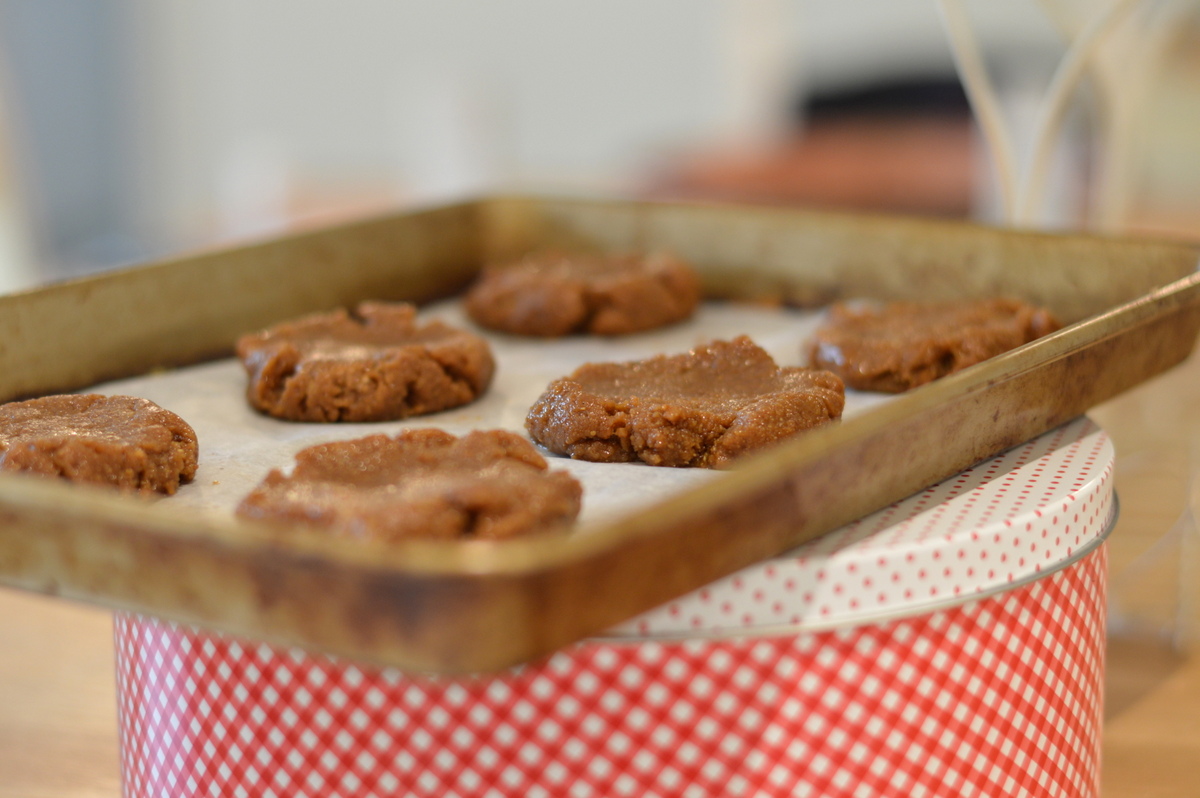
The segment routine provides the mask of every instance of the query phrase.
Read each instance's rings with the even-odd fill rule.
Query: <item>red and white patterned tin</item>
[[[115,627],[125,796],[555,796],[1098,795],[1105,605],[1105,536],[1116,514],[1112,486],[1113,449],[1104,431],[1082,418],[785,556],[737,574],[625,624],[607,637],[582,642],[541,661],[489,677],[423,678],[228,638],[133,615],[118,615]]]

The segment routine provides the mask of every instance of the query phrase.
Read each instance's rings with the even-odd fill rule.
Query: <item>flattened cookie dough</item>
[[[309,316],[240,338],[236,348],[249,377],[248,400],[258,411],[286,420],[318,422],[359,422],[394,420],[456,407],[473,401],[485,391],[493,375],[494,361],[488,344],[482,337],[435,320],[418,326],[413,305],[366,302],[359,305],[353,315],[345,310]]]
[[[195,431],[179,416],[144,398],[88,394],[51,396],[0,405],[0,471],[15,471],[61,478],[78,483],[113,486],[127,492],[174,494],[182,482],[190,481],[197,471],[198,449]]]
[[[858,307],[836,304],[830,309],[828,321],[817,331],[810,351],[811,365],[838,373],[848,386],[859,390],[898,393],[932,381],[1022,345],[1060,328],[1060,324],[1048,311],[1013,299],[1000,299],[939,303],[899,302]]]
[[[601,255],[537,253],[513,263],[488,265],[468,292],[464,306],[472,319],[482,326],[504,332],[531,336],[554,337],[577,333],[613,336],[645,331],[684,320],[693,314],[701,298],[700,280],[688,264],[668,254],[638,255]]]
[[[643,462],[657,466],[727,467],[736,458],[806,430],[840,418],[845,403],[842,381],[832,373],[799,368],[779,368],[768,354],[744,335],[731,341],[714,341],[681,355],[659,356],[637,362],[586,364],[567,377],[552,382],[527,415],[526,426],[533,439],[551,451],[578,459],[603,462]]]
[[[324,528],[346,537],[391,540],[406,538],[504,538],[572,523],[580,510],[582,487],[565,471],[548,471],[546,462],[530,443],[516,433],[498,430],[472,432],[459,438],[437,429],[405,430],[394,437],[379,434],[353,440],[311,446],[297,453],[295,468],[289,477],[275,469],[241,503],[236,513],[244,518],[288,521]]]

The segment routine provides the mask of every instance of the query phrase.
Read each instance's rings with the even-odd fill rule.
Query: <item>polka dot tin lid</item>
[[[1112,486],[1114,451],[1109,437],[1091,420],[1082,416],[1027,443],[978,464],[949,479],[765,563],[761,563],[659,607],[613,629],[607,638],[693,635],[774,627],[813,630],[861,624],[933,610],[1029,581],[1063,566],[1102,541],[1115,519],[1116,507]]]

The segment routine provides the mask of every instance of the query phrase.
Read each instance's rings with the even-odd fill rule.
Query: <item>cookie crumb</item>
[[[458,407],[475,400],[488,388],[495,368],[489,345],[482,337],[435,320],[418,325],[416,308],[412,304],[367,302],[358,305],[353,314],[344,309],[287,322],[238,339],[236,350],[249,377],[247,396],[251,406],[268,415],[285,420],[316,422],[360,422],[396,420]]]
[[[836,373],[853,389],[896,394],[923,385],[1030,342],[1062,327],[1050,311],[1016,300],[999,298],[958,302],[897,302],[856,306],[841,303],[831,306],[826,323],[819,328],[810,347],[810,363]]]
[[[284,521],[326,529],[336,534],[357,539],[398,540],[408,538],[471,539],[505,539],[541,530],[560,529],[574,521],[581,507],[582,486],[565,471],[551,471],[533,445],[516,433],[500,430],[475,431],[459,437],[437,429],[408,429],[393,437],[381,434],[312,446],[298,452],[290,476],[274,469],[240,504],[236,514],[246,519]]]
[[[530,254],[512,263],[487,264],[465,298],[465,309],[477,324],[498,331],[527,336],[556,337],[579,333],[606,336],[618,336],[654,329],[684,320],[694,314],[701,297],[701,282],[691,266],[668,253],[605,255],[545,252]]]
[[[744,335],[731,341],[714,341],[680,355],[663,355],[630,363],[587,363],[568,376],[552,382],[528,413],[525,425],[532,438],[552,452],[577,459],[601,462],[643,462],[655,466],[724,468],[741,456],[760,450],[803,431],[838,420],[845,406],[842,380],[827,371],[778,367],[769,354]]]
[[[0,405],[0,470],[62,478],[75,483],[111,486],[125,492],[174,494],[182,483],[193,479],[198,467],[198,445],[195,431],[182,418],[146,399],[128,396],[107,396],[96,394],[50,396]]]

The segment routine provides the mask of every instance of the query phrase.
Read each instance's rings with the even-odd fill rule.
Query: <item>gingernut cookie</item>
[[[771,356],[743,335],[730,342],[717,340],[681,355],[659,356],[636,362],[585,364],[567,377],[552,382],[527,415],[526,426],[533,439],[551,451],[578,459],[603,462],[643,462],[657,466],[727,467],[739,456],[756,451],[800,432],[840,418],[845,402],[841,379],[825,371],[777,367]]]
[[[489,345],[479,336],[435,320],[419,326],[413,305],[364,302],[353,313],[343,310],[309,316],[242,337],[235,348],[249,376],[248,401],[261,412],[286,420],[320,422],[358,422],[395,420],[457,407],[475,400],[487,389],[495,367]]]
[[[572,523],[580,510],[582,487],[567,472],[547,470],[547,463],[529,442],[515,433],[497,430],[472,432],[459,438],[437,429],[405,430],[394,437],[378,434],[354,440],[322,444],[303,449],[295,456],[295,468],[289,476],[275,469],[240,504],[236,514],[249,519],[289,521],[324,528],[348,537],[393,540],[410,537],[499,539]]]
[[[817,331],[810,350],[811,365],[838,373],[849,387],[866,391],[899,393],[932,381],[1022,345],[1061,328],[1050,312],[1010,298],[959,302],[898,302],[858,307],[836,304],[830,309],[828,321]]]
[[[14,471],[61,478],[78,483],[112,486],[127,492],[174,494],[181,483],[191,480],[197,471],[198,447],[195,430],[179,416],[143,398],[86,394],[49,396],[0,405],[0,471]]]
[[[465,307],[470,317],[482,326],[499,331],[530,336],[554,337],[577,333],[613,336],[649,330],[684,320],[693,314],[701,298],[701,281],[689,265],[670,255],[601,255],[537,253],[512,263],[487,265],[466,296]]]

